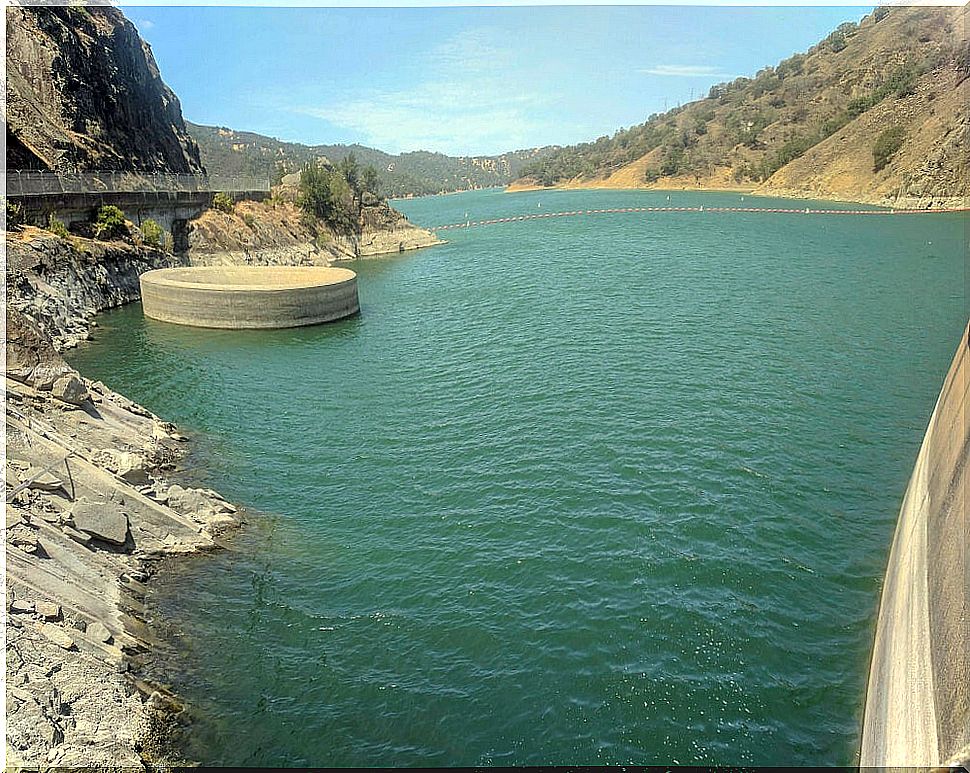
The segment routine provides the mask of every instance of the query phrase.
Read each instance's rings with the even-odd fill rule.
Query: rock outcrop
[[[198,147],[185,128],[178,99],[163,82],[150,48],[120,11],[108,5],[42,6],[7,6],[6,91],[7,169],[48,169],[62,172],[96,170],[196,173],[203,170]]]
[[[180,259],[159,249],[122,242],[104,242],[78,237],[62,238],[42,229],[27,227],[19,231],[7,233],[7,314],[19,312],[32,320],[41,334],[46,335],[57,349],[67,348],[88,337],[91,320],[97,312],[137,300],[140,296],[139,277],[144,271],[177,265]],[[16,336],[32,336],[31,341],[42,348],[28,328],[19,325],[20,317],[14,317]],[[39,364],[18,359],[21,355],[15,350],[15,369],[34,368]]]
[[[7,481],[21,483],[8,489],[6,512],[7,611],[6,706],[8,766],[141,770],[163,764],[163,731],[180,707],[162,688],[139,677],[139,668],[155,640],[144,623],[143,602],[149,579],[165,556],[212,549],[220,532],[238,523],[237,510],[212,491],[173,486],[167,477],[177,472],[181,444],[173,426],[97,383],[85,382],[90,398],[81,409],[32,386],[6,378]],[[142,479],[138,486],[100,462],[106,454],[116,457],[128,454],[142,459]],[[178,491],[180,508],[167,506],[171,489]]]
[[[343,234],[307,218],[296,203],[296,192],[292,184],[274,188],[274,195],[265,202],[237,202],[230,213],[212,208],[190,223],[188,259],[192,265],[328,265],[332,262],[407,251],[442,243],[434,233],[416,226],[384,200],[367,199],[361,209],[358,232]]]

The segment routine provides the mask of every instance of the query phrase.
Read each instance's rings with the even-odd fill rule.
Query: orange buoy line
[[[469,221],[438,226],[429,229],[433,231],[487,226],[498,224],[539,219],[625,213],[678,212],[705,213],[750,213],[836,215],[891,215],[936,214],[970,211],[970,208],[944,209],[892,209],[868,210],[813,209],[738,207],[701,207],[642,207],[594,209],[521,215],[477,221]]]

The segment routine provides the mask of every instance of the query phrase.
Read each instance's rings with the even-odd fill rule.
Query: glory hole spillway
[[[302,327],[345,318],[359,312],[356,273],[348,269],[327,267],[266,267],[210,266],[160,269],[144,273],[140,278],[143,310],[146,316],[162,321],[196,327],[237,329]]]

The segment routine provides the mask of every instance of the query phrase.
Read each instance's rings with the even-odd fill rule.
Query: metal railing
[[[171,193],[268,192],[270,188],[269,180],[264,178],[240,176],[215,176],[187,174],[115,172],[58,173],[33,171],[21,171],[6,173],[6,195],[11,198],[73,194],[139,193]]]

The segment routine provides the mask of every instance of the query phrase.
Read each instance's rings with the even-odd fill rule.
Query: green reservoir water
[[[965,323],[963,218],[959,215],[851,216],[667,213],[550,219],[447,232],[447,246],[357,264],[362,315],[323,327],[265,332],[205,331],[144,320],[138,304],[101,316],[96,339],[72,353],[73,364],[196,435],[195,474],[254,512],[229,550],[184,563],[161,579],[150,610],[171,645],[154,665],[190,703],[194,722],[184,741],[186,755],[210,765],[329,766],[663,763],[849,764],[854,761],[878,594],[899,503],[944,375]],[[485,192],[399,202],[412,221],[429,225],[548,211],[665,205],[667,194],[642,192]],[[676,193],[671,205],[737,206],[737,195]],[[747,197],[752,206],[815,206]]]

